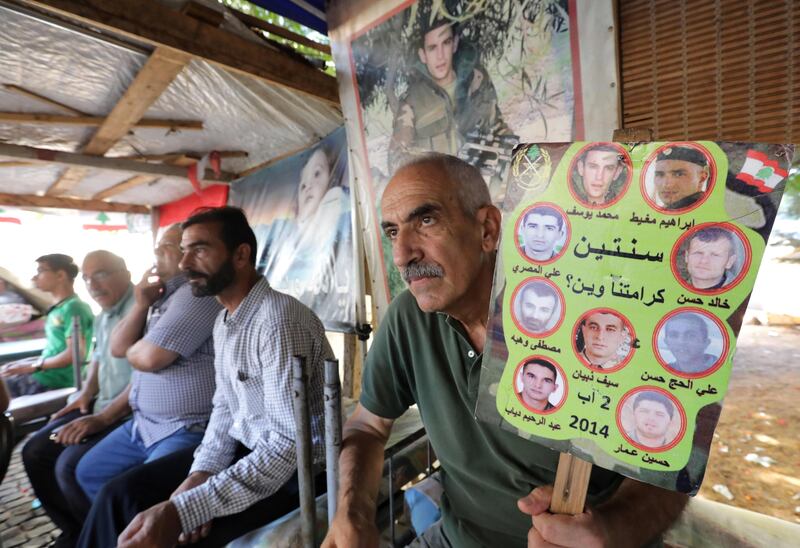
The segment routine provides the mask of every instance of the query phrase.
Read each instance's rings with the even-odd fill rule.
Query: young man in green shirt
[[[679,515],[688,497],[625,478],[595,466],[590,481],[587,511],[573,516],[548,513],[559,453],[474,418],[483,349],[487,336],[490,296],[501,217],[478,170],[455,157],[435,154],[416,160],[397,171],[384,192],[381,206],[384,232],[392,244],[393,258],[410,288],[391,303],[366,360],[360,403],[345,426],[340,461],[340,495],[337,512],[323,547],[370,547],[378,545],[378,532],[374,524],[376,499],[384,461],[384,446],[394,422],[411,404],[417,404],[430,440],[441,464],[444,490],[442,502],[443,518],[411,546],[474,548],[486,546],[520,547],[549,546],[640,546],[657,537]]]
[[[39,393],[55,389],[73,386],[72,357],[72,343],[71,339],[73,324],[72,318],[76,316],[80,319],[80,356],[87,356],[91,342],[94,317],[90,307],[75,294],[74,282],[79,270],[71,257],[63,254],[49,254],[37,258],[37,271],[32,280],[36,288],[51,293],[57,303],[48,310],[45,326],[46,345],[40,357],[23,359],[7,364],[0,373],[5,379],[12,397]]]

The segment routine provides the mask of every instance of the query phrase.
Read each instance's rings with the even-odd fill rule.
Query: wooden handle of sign
[[[552,513],[577,515],[584,511],[585,504],[592,464],[567,453],[561,453],[554,484],[554,489],[550,507]]]

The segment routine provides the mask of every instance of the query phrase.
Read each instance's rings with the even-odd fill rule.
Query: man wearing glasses
[[[196,447],[202,439],[211,411],[215,386],[212,329],[221,305],[212,297],[194,297],[185,275],[178,268],[182,255],[180,244],[182,232],[180,226],[174,225],[164,232],[155,250],[155,267],[148,271],[134,288],[134,303],[126,316],[119,321],[110,336],[110,353],[116,357],[126,357],[134,369],[129,386],[98,416],[99,421],[88,433],[97,428],[105,427],[131,414],[132,418],[116,428],[82,457],[75,471],[77,481],[91,502],[107,481],[138,465],[158,459],[179,450]],[[79,443],[81,431],[69,435],[65,443]]]
[[[49,254],[37,258],[37,272],[32,279],[36,288],[52,294],[57,302],[48,310],[45,325],[46,344],[41,356],[10,362],[0,372],[0,377],[4,377],[12,397],[41,393],[50,390],[73,386],[71,335],[74,315],[80,318],[81,342],[81,355],[86,355],[91,342],[93,325],[93,314],[89,306],[76,295],[74,289],[74,282],[79,270],[71,257],[63,254]]]
[[[76,466],[84,454],[121,423],[123,416],[114,422],[105,423],[102,419],[104,412],[118,395],[127,388],[131,375],[131,366],[126,358],[116,358],[111,355],[109,339],[112,330],[134,305],[133,287],[130,274],[122,258],[104,249],[88,253],[82,264],[83,279],[91,296],[103,308],[93,324],[96,342],[86,380],[81,389],[64,408],[54,414],[52,421],[33,435],[23,447],[22,458],[33,489],[46,512],[62,531],[55,543],[55,547],[74,546],[90,503],[75,479]]]

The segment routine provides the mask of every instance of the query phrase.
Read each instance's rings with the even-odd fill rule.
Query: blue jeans
[[[122,473],[136,466],[153,461],[179,450],[197,447],[205,434],[201,431],[188,431],[183,428],[146,448],[138,432],[133,435],[133,420],[129,420],[109,434],[82,457],[76,469],[76,479],[88,498],[93,501],[104,484]]]

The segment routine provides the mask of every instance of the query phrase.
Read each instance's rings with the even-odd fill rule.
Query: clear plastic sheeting
[[[342,123],[341,114],[321,100],[278,86],[273,86],[255,78],[222,70],[202,60],[194,60],[184,69],[147,112],[147,118],[171,118],[203,120],[204,131],[183,130],[176,132],[152,129],[136,130],[117,145],[109,155],[126,155],[135,153],[133,149],[157,154],[175,151],[245,150],[250,154],[247,158],[232,158],[223,160],[223,169],[237,173],[249,167],[260,164],[286,152],[309,146],[334,130]]]
[[[40,191],[45,191],[59,176],[65,167],[60,165],[34,164],[10,167],[6,162],[16,162],[12,159],[0,156],[0,193],[23,194],[34,194]]]
[[[150,204],[157,203],[158,205],[171,202],[184,197],[194,192],[192,187],[187,179],[172,177],[163,177],[152,183],[135,187],[117,195],[112,199],[116,202],[135,204]]]
[[[268,83],[258,78],[227,71],[202,60],[193,60],[178,76],[146,113],[145,118],[203,121],[204,130],[134,128],[106,154],[111,157],[191,152],[202,154],[215,150],[248,152],[247,158],[223,158],[222,170],[238,173],[279,156],[311,145],[343,124],[339,108],[313,97]],[[0,3],[0,84],[13,84],[93,116],[104,116],[112,110],[146,61],[148,54],[135,45],[126,46],[119,40],[64,26],[58,21],[16,10]],[[0,142],[78,153],[94,133],[96,127],[0,123]],[[4,192],[31,194],[46,191],[63,170],[63,166],[2,167],[0,163],[0,189]],[[169,177],[116,195],[112,200],[155,206],[188,195],[193,191],[188,179]],[[0,111],[70,115],[62,109],[0,87]],[[70,192],[77,197],[86,198],[127,178],[134,173],[90,169],[86,178]],[[0,157],[0,162],[14,159]]]
[[[89,199],[98,193],[137,175],[137,173],[121,171],[99,170],[92,170],[91,168],[75,187],[70,191],[70,195],[78,198]]]
[[[104,115],[111,110],[146,59],[145,55],[73,30],[60,27],[0,5],[0,45],[0,84],[14,84],[90,115]],[[67,126],[0,123],[0,141],[9,143],[75,152],[91,136],[93,129],[82,126]],[[31,113],[66,114],[64,110],[12,92],[0,86],[0,110]]]

